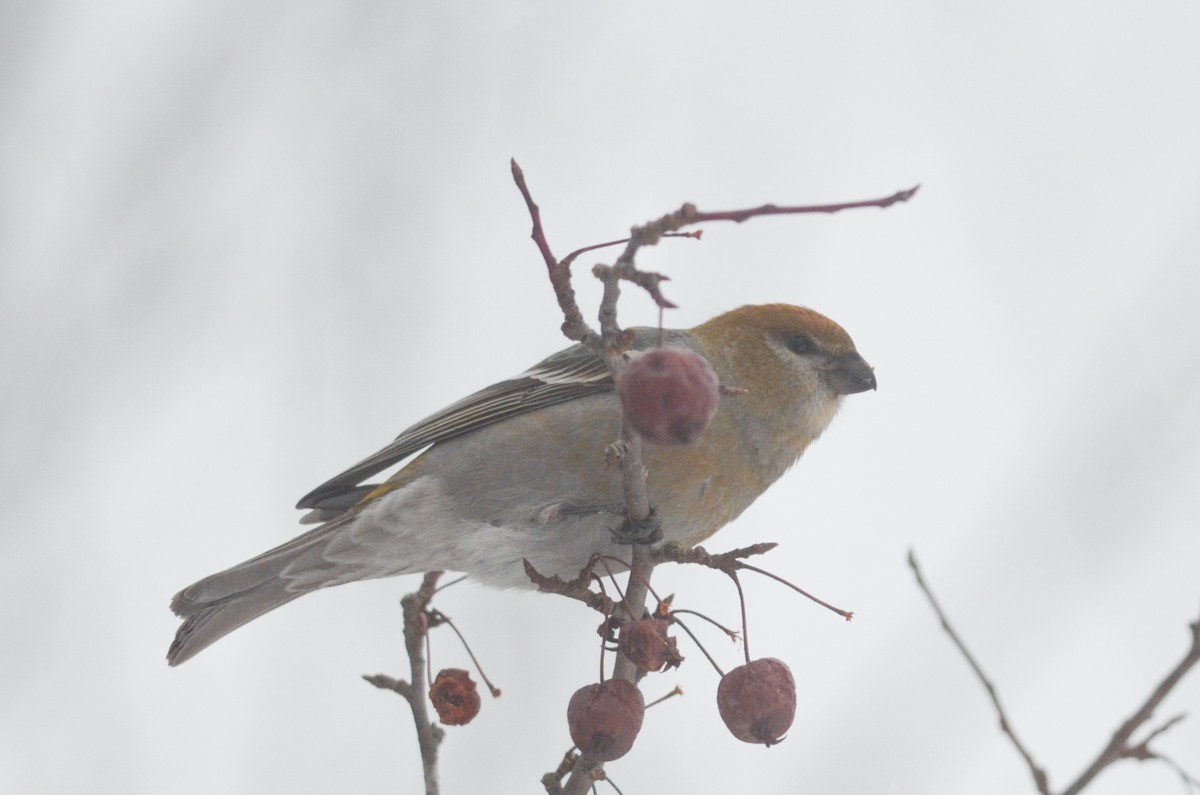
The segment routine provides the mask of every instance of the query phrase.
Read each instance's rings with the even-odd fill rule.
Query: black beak
[[[831,362],[826,372],[826,376],[830,384],[837,393],[842,395],[862,392],[876,389],[876,379],[873,369],[856,351],[840,357]]]

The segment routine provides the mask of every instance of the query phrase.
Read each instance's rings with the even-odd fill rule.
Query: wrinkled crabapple
[[[712,420],[717,410],[720,393],[719,379],[709,362],[699,355],[681,347],[658,347],[645,352],[630,362],[621,375],[617,387],[625,416],[636,431],[650,443],[662,446],[688,445],[697,441]]]
[[[744,742],[770,745],[779,743],[794,721],[796,706],[796,690],[792,675],[786,664],[776,658],[761,658],[742,665],[725,674],[718,687],[717,700],[720,715],[733,735]]]
[[[644,700],[639,688],[624,679],[610,679],[603,682],[582,687],[572,695],[568,708],[568,725],[572,740],[583,754],[591,759],[608,762],[619,758],[631,749],[641,727],[644,713]]]

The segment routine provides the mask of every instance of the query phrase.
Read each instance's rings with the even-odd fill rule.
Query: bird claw
[[[620,526],[610,531],[613,542],[620,545],[645,544],[652,544],[662,540],[663,536],[661,523],[655,510],[651,508],[649,515],[643,520],[634,522],[626,518]]]

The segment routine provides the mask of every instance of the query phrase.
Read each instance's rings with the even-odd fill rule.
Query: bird
[[[594,349],[578,343],[547,358],[521,374],[478,391],[406,429],[387,446],[312,490],[296,506],[309,511],[300,521],[317,527],[260,555],[190,585],[174,596],[170,607],[183,621],[168,652],[168,664],[177,666],[237,628],[306,593],[354,581],[439,570],[463,572],[477,582],[502,588],[532,588],[524,560],[545,576],[575,577],[595,552],[619,556],[624,550],[613,537],[625,518],[620,468],[605,465],[605,451],[622,433],[621,407],[607,363]],[[785,304],[740,306],[688,330],[633,328],[631,355],[660,346],[678,346],[708,360],[726,391],[710,424],[698,441],[688,446],[642,445],[646,492],[666,542],[693,547],[733,520],[791,467],[832,421],[845,395],[876,389],[876,376],[842,326],[810,308]],[[419,453],[383,482],[365,481]]]

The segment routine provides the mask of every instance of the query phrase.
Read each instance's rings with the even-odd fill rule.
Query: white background
[[[705,209],[872,198],[921,182],[915,201],[886,210],[707,226],[703,242],[674,241],[643,253],[641,265],[670,274],[671,326],[689,326],[745,302],[808,304],[843,323],[878,372],[879,392],[852,396],[830,430],[771,492],[709,544],[713,550],[777,539],[768,566],[859,615],[848,625],[768,581],[749,581],[752,652],[786,659],[798,679],[800,711],[787,742],[767,751],[729,738],[712,703],[717,678],[684,638],[685,668],[645,681],[651,698],[679,683],[687,695],[651,711],[635,751],[609,769],[625,792],[1030,793],[1033,789],[978,685],[936,625],[903,560],[913,546],[952,616],[996,683],[1016,725],[1058,789],[1074,778],[1183,652],[1200,604],[1200,58],[1200,7],[1190,2],[573,3],[0,3],[0,466],[4,553],[0,558],[0,792],[243,793],[418,792],[420,763],[404,702],[359,680],[360,673],[404,674],[398,600],[417,578],[358,584],[310,596],[241,630],[175,671],[162,659],[176,625],[166,603],[178,588],[291,537],[296,498],[430,412],[561,347],[557,314],[507,162],[523,164],[559,256],[692,201]],[[533,792],[567,747],[567,696],[596,675],[595,617],[565,600],[460,586],[441,598],[505,691],[469,728],[451,730],[442,751],[444,792]],[[733,591],[720,575],[662,569],[660,588],[733,623]],[[1105,773],[1090,793],[1179,793],[1182,784],[1165,765],[1126,763]],[[1192,716],[1155,744],[1200,775],[1200,718]],[[1157,718],[1200,707],[1200,673],[1192,674]],[[649,300],[629,290],[623,320],[655,323]],[[467,663],[445,631],[434,639],[435,665]],[[698,626],[727,668],[739,650]],[[602,253],[580,261],[582,301],[595,306],[587,271]]]

